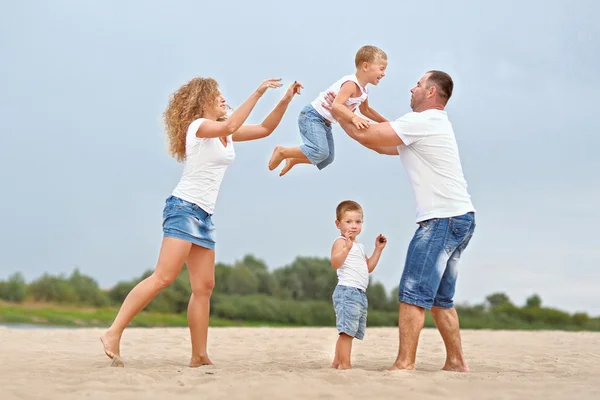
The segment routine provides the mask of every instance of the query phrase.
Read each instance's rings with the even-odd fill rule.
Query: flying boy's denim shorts
[[[339,334],[344,333],[362,341],[365,335],[367,318],[368,300],[366,294],[363,290],[349,286],[337,285],[332,296],[334,308],[336,316],[336,327]]]
[[[299,115],[298,122],[300,132],[303,143],[300,147],[300,149],[310,162],[320,170],[324,168],[333,162],[335,154],[334,142],[332,132],[332,127],[331,123],[321,116],[310,104],[303,108]]]
[[[165,237],[171,237],[185,240],[202,247],[214,250],[215,246],[215,227],[212,222],[211,215],[197,205],[174,196],[170,196],[166,200],[163,212],[163,233]]]

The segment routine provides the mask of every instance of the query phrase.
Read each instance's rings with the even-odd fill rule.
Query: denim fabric
[[[360,289],[348,286],[337,285],[332,296],[334,308],[336,316],[336,327],[339,334],[343,333],[360,340],[364,338],[366,327],[368,303],[366,293]]]
[[[163,211],[163,232],[165,237],[172,237],[182,239],[203,247],[214,250],[215,246],[215,227],[212,222],[210,215],[197,205],[171,195],[166,201]]]
[[[333,162],[335,154],[331,123],[319,114],[311,105],[307,105],[301,112],[298,119],[298,123],[301,136],[303,143],[300,148],[304,155],[320,170],[324,168]]]
[[[433,306],[443,308],[450,308],[454,306],[453,300],[458,273],[458,261],[473,235],[475,227],[475,217],[473,211],[463,215],[447,218],[436,218],[420,222],[408,249],[404,270],[400,282],[398,294],[399,301],[429,309]]]

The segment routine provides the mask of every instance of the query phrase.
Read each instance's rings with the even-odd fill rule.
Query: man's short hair
[[[453,81],[449,74],[442,71],[436,70],[428,71],[429,75],[427,81],[436,87],[438,93],[440,97],[444,102],[445,105],[452,95],[453,89]]]

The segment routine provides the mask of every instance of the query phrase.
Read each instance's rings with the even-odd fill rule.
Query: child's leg
[[[338,340],[336,341],[335,352],[334,358],[332,363],[331,368],[337,369],[338,368],[340,363],[339,358],[339,337],[338,335]]]
[[[333,162],[335,155],[335,149],[331,126],[326,126],[326,136],[329,152],[329,154],[327,158],[316,165],[319,170],[320,170],[331,164]]]
[[[292,169],[295,165],[304,163],[307,164],[311,164],[311,162],[307,159],[289,158],[285,160],[287,161],[286,162],[279,175],[282,176],[284,175]]]
[[[344,333],[341,333],[338,338],[337,345],[338,351],[339,363],[337,369],[344,370],[351,369],[351,353],[353,337],[348,335]]]
[[[358,334],[362,334],[360,322],[364,304],[364,293],[355,288],[341,285],[337,285],[332,296],[336,317],[336,327],[339,334],[336,346],[336,357],[332,366],[333,368],[336,363],[338,369],[351,369],[351,351],[353,338]]]
[[[309,163],[316,165],[327,159],[329,155],[329,147],[327,137],[327,125],[318,117],[310,115],[311,111],[302,110],[298,120],[299,129],[303,143],[300,147],[285,148],[281,146],[277,146],[274,150],[269,163],[269,169],[273,170],[285,159],[291,158],[301,160],[301,162],[297,162],[293,165],[300,163]],[[331,131],[330,125],[328,130]]]
[[[301,150],[300,147],[296,147],[286,148],[282,146],[276,146],[269,161],[269,170],[276,169],[283,160],[292,159],[296,159],[303,163],[307,163],[310,164],[311,162]]]

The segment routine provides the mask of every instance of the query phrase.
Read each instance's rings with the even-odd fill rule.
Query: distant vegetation
[[[335,316],[331,302],[331,295],[337,281],[336,274],[327,258],[298,257],[289,265],[270,271],[262,260],[248,254],[242,260],[231,265],[219,263],[215,266],[216,285],[211,302],[211,325],[335,326]],[[21,273],[16,273],[0,283],[0,322],[9,322],[88,326],[105,326],[111,322],[119,306],[131,288],[138,282],[149,275],[151,270],[130,281],[119,282],[109,290],[101,290],[95,280],[76,269],[69,276],[45,274],[32,282],[26,283]],[[470,305],[457,305],[462,328],[487,329],[548,329],[600,331],[600,318],[591,318],[585,313],[569,313],[553,308],[543,307],[541,298],[534,294],[522,306],[514,305],[504,293],[495,293],[488,296],[482,304]],[[191,292],[187,272],[185,267],[174,283],[158,295],[133,322],[133,326],[186,326],[185,312]],[[368,289],[369,311],[368,326],[397,326],[397,288],[388,293],[380,282],[372,282]],[[425,326],[435,326],[428,312]]]

